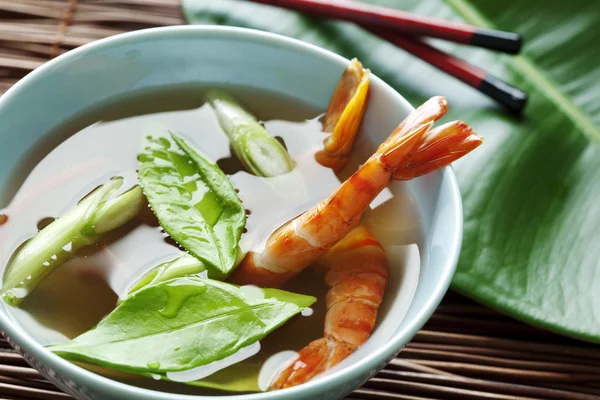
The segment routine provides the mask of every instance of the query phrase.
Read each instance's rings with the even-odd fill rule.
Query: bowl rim
[[[451,205],[454,228],[447,247],[449,250],[448,257],[442,262],[441,271],[432,293],[425,304],[403,329],[399,330],[385,343],[375,351],[346,368],[341,369],[319,379],[291,388],[278,391],[222,396],[204,396],[169,393],[142,388],[113,380],[78,366],[49,351],[19,326],[0,307],[0,327],[20,348],[65,377],[102,391],[110,390],[111,395],[131,399],[180,400],[231,398],[237,400],[274,400],[286,398],[313,398],[327,391],[332,386],[342,386],[346,383],[362,381],[366,375],[371,376],[381,368],[403,348],[423,326],[436,309],[449,287],[457,265],[462,242],[463,226],[463,215],[461,195],[454,171],[450,166],[434,173],[440,174],[440,182],[448,180],[450,197],[447,202]],[[10,88],[4,95],[0,96],[0,108],[28,87],[35,84],[37,79],[51,72],[55,65],[79,58],[91,51],[148,39],[164,40],[175,35],[184,37],[188,35],[193,37],[217,35],[222,39],[241,39],[294,49],[310,57],[323,57],[332,61],[348,63],[346,58],[306,42],[276,34],[252,29],[222,26],[204,26],[183,25],[146,29],[125,33],[102,39],[79,47],[51,60],[33,71]],[[404,97],[380,79],[373,75],[373,79],[378,81],[382,88],[388,92],[385,96],[394,96],[410,110],[414,109]]]

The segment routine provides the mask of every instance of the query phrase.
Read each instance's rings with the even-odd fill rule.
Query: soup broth
[[[202,101],[202,87],[187,86],[156,90],[150,93],[138,93],[102,106],[76,118],[51,132],[23,166],[35,165],[7,206],[0,211],[0,261],[4,267],[16,249],[54,219],[62,215],[93,189],[114,176],[124,177],[122,192],[137,184],[137,156],[143,136],[170,130],[183,136],[219,165],[237,189],[248,215],[246,230],[240,242],[242,251],[260,250],[269,234],[280,226],[325,198],[375,150],[376,144],[360,138],[354,148],[351,160],[338,176],[315,161],[314,156],[326,136],[321,130],[319,115],[322,111],[293,99],[248,88],[225,88],[263,122],[268,131],[281,140],[297,164],[291,173],[274,178],[260,178],[247,173],[231,151],[229,142],[218,123],[211,107]],[[63,343],[89,330],[114,309],[119,297],[124,297],[130,285],[155,266],[180,254],[182,250],[165,234],[151,210],[146,208],[135,219],[105,236],[102,241],[81,249],[67,262],[59,267],[28,296],[19,308],[9,307],[11,316],[43,345]],[[420,262],[418,250],[422,243],[421,222],[405,184],[394,183],[377,198],[362,219],[383,245],[389,258],[390,277],[373,338],[385,340],[393,333],[407,310],[416,286]],[[243,362],[265,365],[261,374],[261,385],[266,389],[269,377],[298,350],[313,340],[323,336],[326,286],[321,272],[309,268],[282,289],[314,296],[318,299],[311,309],[292,319],[261,341],[259,351]],[[222,395],[226,392],[158,381],[92,366],[85,366],[94,371],[124,382],[155,389],[183,393]],[[18,181],[21,171],[15,174],[13,182]]]

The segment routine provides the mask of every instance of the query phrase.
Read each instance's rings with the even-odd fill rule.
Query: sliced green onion
[[[11,258],[7,267],[1,292],[6,302],[14,306],[18,305],[34,288],[58,266],[65,262],[81,247],[94,243],[105,233],[123,225],[137,215],[143,206],[144,202],[141,188],[137,186],[115,198],[111,198],[123,183],[123,178],[112,178],[108,183],[100,187],[82,200],[71,210],[61,217],[54,221],[22,245]]]
[[[233,150],[248,171],[258,176],[265,177],[270,177],[282,175],[291,171],[295,164],[284,146],[263,127],[254,116],[247,111],[229,94],[219,89],[210,89],[205,94],[209,102],[215,111],[220,124],[222,128],[228,136],[231,142]]]

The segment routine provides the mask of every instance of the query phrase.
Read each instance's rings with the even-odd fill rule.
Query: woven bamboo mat
[[[501,399],[505,400],[544,399],[600,399],[600,347],[568,339],[527,326],[450,292],[426,326],[402,352],[384,370],[348,398],[355,399]],[[19,79],[48,60],[70,49],[101,38],[128,31],[156,26],[183,24],[178,0],[0,0],[0,93],[4,92]],[[0,340],[0,400],[17,399],[70,399],[49,383],[12,350],[6,341]]]

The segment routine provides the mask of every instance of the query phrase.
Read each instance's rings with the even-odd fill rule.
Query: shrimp
[[[460,121],[455,121],[431,130],[433,123],[444,115],[447,109],[446,100],[442,97],[434,97],[410,114],[378,149],[360,168],[327,198],[311,209],[285,224],[268,237],[262,252],[249,252],[234,272],[232,279],[236,284],[251,284],[266,287],[279,287],[302,270],[315,262],[358,224],[363,213],[379,193],[393,180],[404,180],[425,174],[442,167],[470,152],[481,144],[482,138],[473,132],[468,125]]]
[[[357,59],[353,59],[344,72],[334,92],[323,120],[323,131],[332,134],[325,140],[323,150],[316,153],[315,158],[321,165],[331,168],[336,172],[342,169],[346,164],[367,106],[370,82],[370,71],[364,68]]]
[[[286,388],[304,383],[342,361],[358,348],[368,339],[374,328],[378,312],[384,293],[388,275],[388,265],[384,250],[380,244],[364,226],[359,226],[353,230],[327,252],[317,263],[326,269],[325,281],[330,288],[326,297],[327,310],[324,331],[324,337],[313,341],[301,350],[293,361],[279,372],[271,384],[270,390]]]

